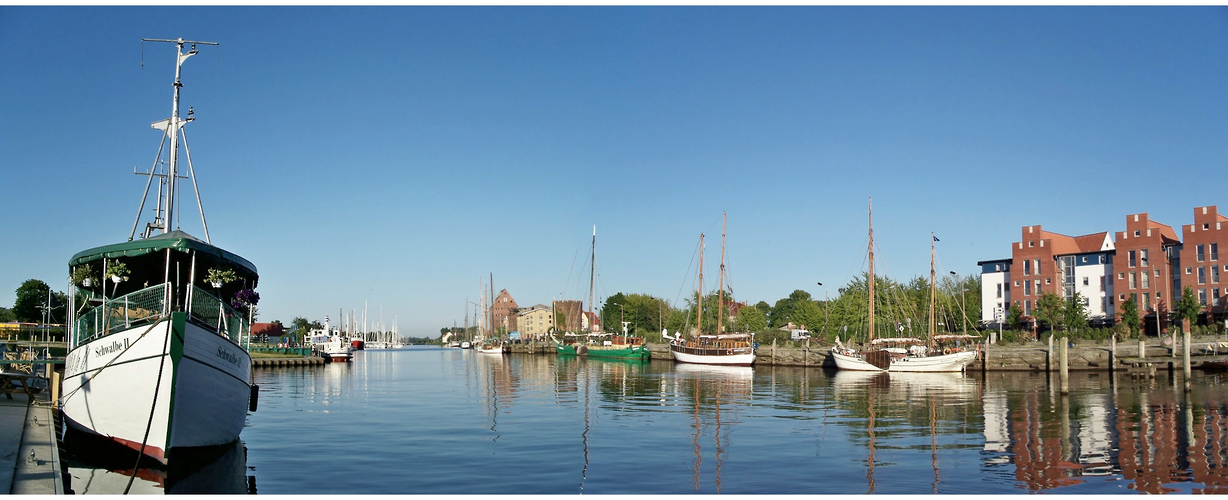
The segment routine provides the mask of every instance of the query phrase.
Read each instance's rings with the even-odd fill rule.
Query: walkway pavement
[[[30,404],[28,397],[24,394],[14,394],[12,400],[0,397],[0,494],[64,494],[54,427],[53,413],[46,390],[36,395],[34,404]]]

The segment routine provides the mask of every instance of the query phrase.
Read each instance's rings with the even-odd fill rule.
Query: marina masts
[[[936,295],[934,263],[935,265],[935,248],[934,243],[935,239],[933,233],[931,233],[931,268],[930,277],[931,279],[929,313],[929,336],[928,345],[931,350],[934,348],[935,322],[935,301]]]
[[[593,308],[595,275],[595,248],[596,228],[594,224],[593,229],[593,234],[591,250],[590,266],[590,289],[589,312],[589,326],[586,335],[592,332],[592,324],[593,316],[592,312]]]
[[[698,280],[697,295],[697,328],[695,337],[697,344],[702,331],[702,295],[703,271],[702,273],[703,261],[704,235],[701,232],[699,251]]]

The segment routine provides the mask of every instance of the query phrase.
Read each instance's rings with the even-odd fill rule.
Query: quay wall
[[[1000,371],[1005,372],[1058,370],[1058,345],[1054,345],[1052,355],[1048,355],[1048,342],[1033,342],[1027,344],[1006,346],[990,345],[979,359],[968,366],[968,370]],[[1136,358],[1138,354],[1137,343],[1132,340],[1117,344],[1114,357],[1108,344],[1077,345],[1068,350],[1069,362],[1068,369],[1072,371],[1108,371],[1112,369],[1124,369],[1123,358]],[[756,353],[755,365],[766,366],[825,367],[835,368],[830,346],[814,346],[807,348],[761,345]],[[549,342],[529,342],[511,345],[511,353],[555,355],[554,345]],[[1150,344],[1146,349],[1147,358],[1157,361],[1172,360],[1172,348]],[[652,360],[672,361],[673,357],[667,344],[649,343]]]

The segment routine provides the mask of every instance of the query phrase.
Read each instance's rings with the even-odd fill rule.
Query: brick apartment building
[[[1151,220],[1146,212],[1126,216],[1126,229],[1113,233],[1114,239],[1104,232],[1073,237],[1043,230],[1040,225],[1022,227],[1020,241],[1012,243],[1012,258],[977,262],[982,269],[982,324],[993,327],[1003,320],[1011,304],[1018,304],[1026,316],[1032,316],[1041,293],[1053,293],[1065,299],[1077,292],[1084,300],[1090,324],[1108,325],[1115,321],[1122,302],[1132,298],[1138,305],[1147,335],[1167,332],[1172,319],[1172,303],[1180,298],[1184,287],[1191,287],[1204,309],[1197,324],[1228,323],[1228,256],[1221,258],[1219,250],[1228,244],[1228,217],[1218,214],[1216,205],[1194,208],[1194,223],[1182,226],[1181,240],[1171,226]]]
[[[1180,265],[1184,267],[1179,275],[1182,287],[1191,287],[1205,311],[1217,317],[1223,316],[1225,312],[1225,297],[1228,293],[1223,276],[1228,275],[1228,258],[1223,258],[1219,251],[1228,241],[1228,218],[1218,214],[1216,206],[1203,206],[1194,209],[1194,223],[1182,226],[1184,247],[1180,250]]]
[[[1118,258],[1114,272],[1114,288],[1117,302],[1121,303],[1132,297],[1144,319],[1143,323],[1149,335],[1154,335],[1157,327],[1156,316],[1158,310],[1163,317],[1171,308],[1171,298],[1175,292],[1179,298],[1181,288],[1176,274],[1180,267],[1180,255],[1181,243],[1172,227],[1152,220],[1147,213],[1131,214],[1126,217],[1126,231],[1115,232]],[[1158,328],[1161,333],[1167,329],[1161,321]]]

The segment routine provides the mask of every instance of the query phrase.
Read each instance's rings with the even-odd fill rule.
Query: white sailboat
[[[691,339],[683,339],[681,334],[671,340],[670,347],[674,359],[679,362],[713,365],[751,366],[755,359],[753,343],[753,333],[723,333],[722,313],[724,309],[723,291],[724,285],[724,244],[725,230],[723,213],[722,234],[722,251],[720,269],[720,283],[718,291],[717,322],[716,334],[710,335],[702,334],[702,322],[703,300],[702,293],[703,234],[700,238],[697,302],[697,316],[696,335]]]
[[[931,234],[931,279],[929,335],[929,342],[914,337],[886,338],[874,339],[875,303],[875,291],[872,214],[871,204],[869,232],[868,324],[871,349],[863,352],[844,345],[837,339],[837,347],[830,351],[839,370],[902,372],[960,372],[978,356],[977,351],[962,349],[944,349],[940,355],[934,345],[935,338],[942,339],[934,334],[934,305],[936,297],[934,271],[934,238]],[[971,336],[957,336],[964,340],[976,338]]]
[[[257,391],[251,384],[251,360],[248,349],[252,308],[259,297],[254,291],[259,277],[253,263],[211,244],[198,192],[196,198],[205,237],[203,241],[178,229],[180,179],[191,179],[195,190],[195,174],[182,128],[195,119],[190,108],[185,119],[180,117],[181,66],[197,52],[196,45],[218,45],[209,41],[146,40],[173,43],[177,48],[171,118],[151,124],[163,133],[163,146],[169,144],[168,157],[163,163],[162,150],[150,171],[145,196],[156,178],[158,201],[154,218],[134,240],[145,202],[144,195],[128,241],[81,251],[68,261],[71,275],[68,345],[61,402],[65,424],[84,438],[98,438],[125,446],[165,464],[180,450],[230,444],[237,440]],[[188,162],[185,170],[180,163],[181,149]]]

